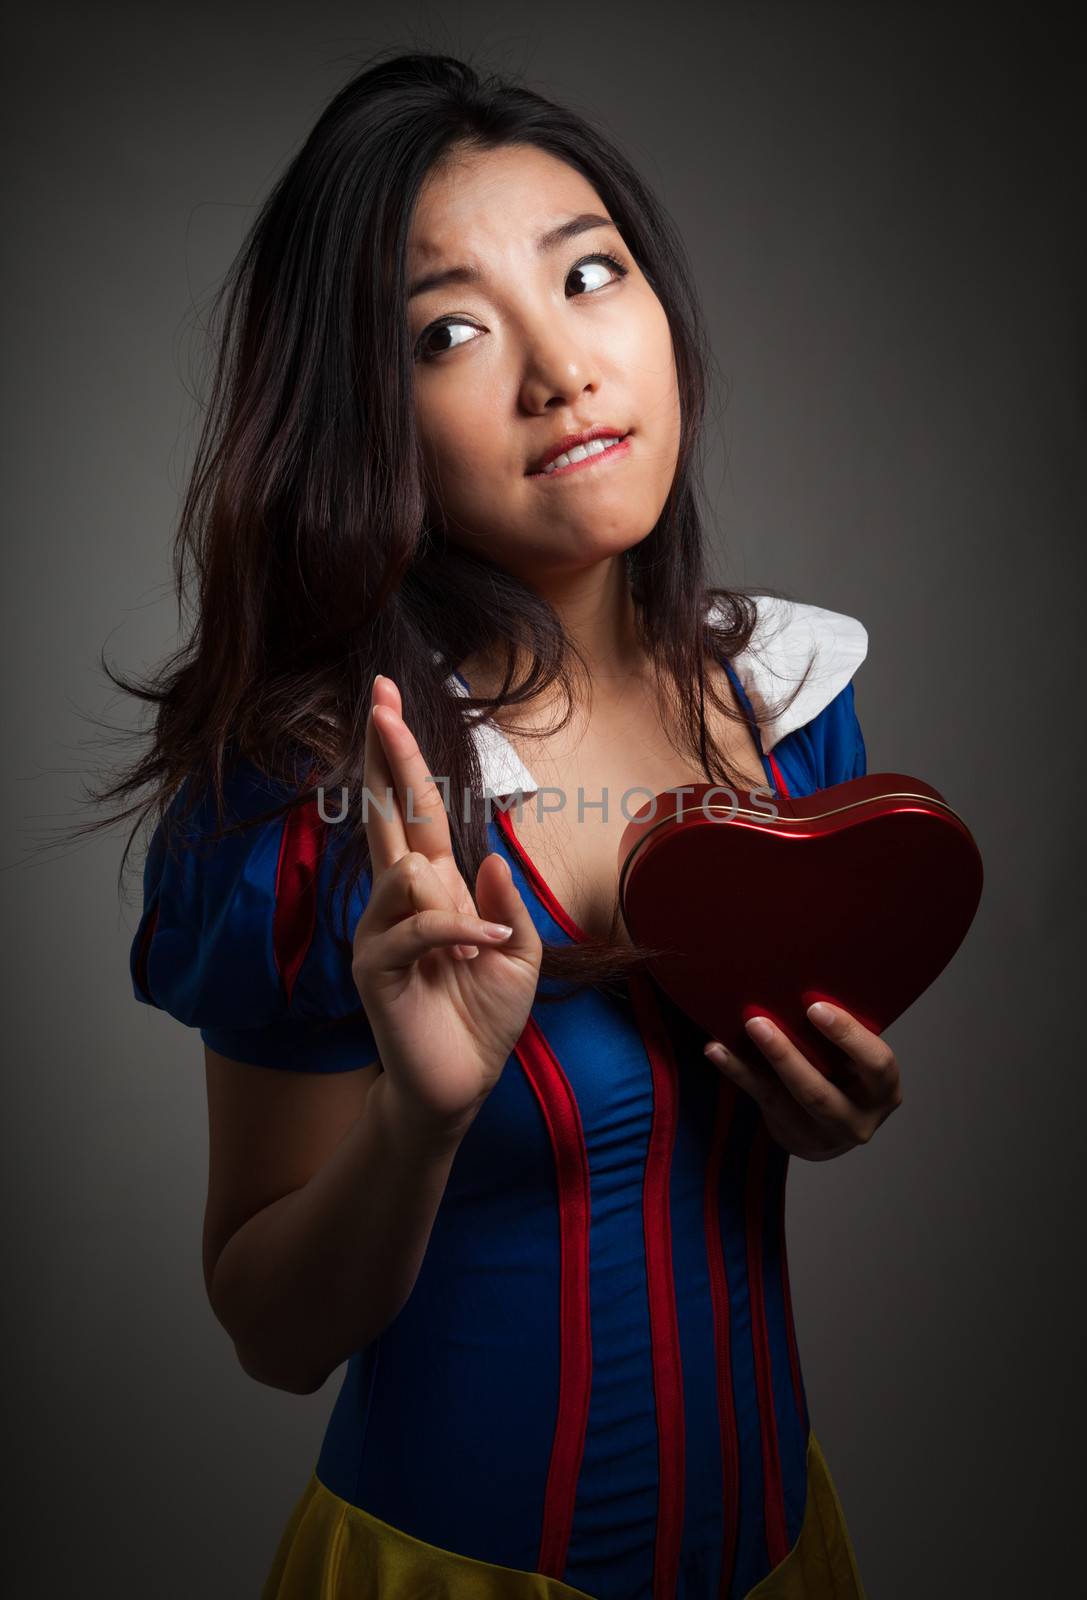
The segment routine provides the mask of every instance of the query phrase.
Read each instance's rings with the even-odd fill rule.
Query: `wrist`
[[[368,1101],[377,1095],[376,1107],[384,1137],[407,1153],[439,1159],[452,1157],[475,1118],[476,1110],[445,1117],[418,1105],[402,1089],[388,1070],[383,1070],[372,1085],[367,1096]]]

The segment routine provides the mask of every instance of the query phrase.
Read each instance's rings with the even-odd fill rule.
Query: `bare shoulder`
[[[252,1215],[286,1194],[302,1187],[326,1160],[364,1110],[367,1093],[382,1069],[377,1059],[356,1069],[336,1072],[295,1072],[231,1060],[204,1046],[209,1124],[209,1169],[203,1245],[204,1277],[209,1288],[217,1257],[228,1240]]]

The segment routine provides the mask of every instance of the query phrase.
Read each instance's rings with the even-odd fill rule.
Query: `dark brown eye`
[[[452,318],[447,321],[434,324],[422,334],[416,348],[416,357],[423,359],[432,359],[448,350],[472,341],[466,338],[460,339],[451,339],[435,348],[428,347],[430,339],[438,335],[450,335],[452,329],[458,327],[472,328],[474,325]]]
[[[571,269],[571,274],[578,273],[584,276],[584,268],[591,265],[607,264],[617,273],[620,278],[626,275],[626,268],[613,256],[605,252],[601,252],[580,261]],[[598,288],[606,285],[589,285],[587,292],[592,292]]]

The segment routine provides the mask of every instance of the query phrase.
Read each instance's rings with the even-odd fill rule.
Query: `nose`
[[[521,404],[527,412],[538,415],[547,409],[561,409],[574,403],[584,392],[594,393],[599,389],[600,375],[598,363],[587,346],[571,337],[568,330],[556,330],[553,326],[542,329],[528,350],[521,390]]]

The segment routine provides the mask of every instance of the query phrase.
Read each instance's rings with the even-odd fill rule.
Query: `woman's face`
[[[679,395],[670,329],[663,309],[613,223],[587,226],[540,249],[539,236],[583,216],[608,217],[595,189],[580,173],[536,146],[520,145],[482,153],[463,153],[430,174],[417,204],[408,244],[408,299],[417,421],[436,514],[451,539],[529,581],[589,566],[634,546],[652,531],[675,475],[680,435]],[[630,436],[623,446],[571,471],[545,475],[536,470],[541,457],[566,435],[602,425]],[[411,292],[421,281],[459,267],[479,274],[472,282],[457,279]],[[595,257],[602,251],[616,257],[620,268]]]

